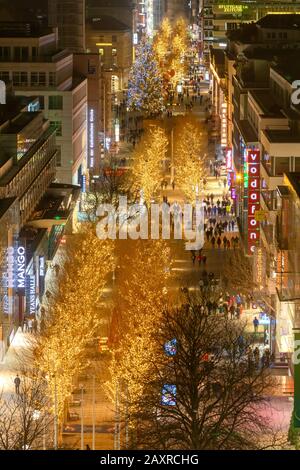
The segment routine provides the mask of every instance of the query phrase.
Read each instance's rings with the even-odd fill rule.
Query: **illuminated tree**
[[[155,359],[159,353],[155,337],[162,321],[161,315],[170,298],[168,288],[171,275],[171,265],[170,252],[165,242],[161,240],[142,240],[126,242],[128,255],[122,258],[121,266],[117,274],[118,288],[115,299],[115,303],[118,307],[115,313],[118,317],[118,330],[114,333],[115,342],[113,346],[113,357],[110,368],[111,380],[107,385],[110,396],[114,401],[116,388],[119,387],[120,399],[120,405],[124,413],[126,408],[127,418],[130,423],[137,397],[142,398],[145,383],[149,380],[149,366]]]
[[[223,269],[222,282],[225,290],[234,295],[238,293],[245,295],[253,293],[258,286],[254,279],[252,266],[248,258],[246,258],[242,250],[243,249],[236,249],[234,250],[229,250],[226,254],[226,259],[224,263]]]
[[[161,74],[163,77],[166,88],[170,82],[175,86],[177,82],[183,79],[185,72],[185,57],[189,48],[188,25],[184,19],[179,19],[173,29],[168,19],[165,19],[162,23],[160,28],[154,39],[153,47],[155,52],[160,69]]]
[[[100,240],[96,236],[94,227],[88,227],[73,236],[68,246],[66,259],[63,269],[60,270],[57,281],[59,285],[59,292],[51,301],[48,308],[45,321],[35,351],[35,356],[38,367],[46,375],[52,404],[56,402],[59,420],[63,416],[65,400],[72,392],[74,378],[88,365],[85,356],[86,347],[95,337],[101,318],[101,312],[98,307],[102,293],[107,281],[107,276],[113,269],[113,242]]]
[[[268,439],[273,444],[273,431],[263,411],[263,406],[266,397],[275,383],[265,367],[257,369],[249,358],[244,324],[230,320],[220,314],[209,314],[210,297],[203,296],[191,296],[188,292],[181,305],[164,311],[160,327],[155,336],[161,352],[160,357],[149,363],[148,380],[144,385],[142,396],[135,401],[137,433],[135,435],[134,448],[151,449],[225,450],[232,449],[258,449],[267,446]],[[175,352],[167,354],[163,346],[175,339]]]
[[[94,223],[97,219],[97,210],[100,204],[109,204],[116,210],[118,210],[120,198],[121,195],[127,198],[128,204],[134,204],[138,199],[138,192],[134,186],[130,171],[119,166],[119,158],[111,158],[103,168],[101,168],[99,177],[91,182],[89,190],[84,201],[84,211],[86,214],[89,221]]]
[[[132,169],[132,175],[134,183],[136,189],[140,190],[144,201],[149,208],[152,198],[160,185],[162,173],[162,163],[166,156],[168,145],[168,139],[166,136],[164,131],[158,126],[152,126],[149,130],[138,146],[134,155],[134,161]]]
[[[157,61],[151,44],[147,39],[143,39],[137,52],[137,56],[131,71],[128,86],[128,106],[131,111],[138,111],[147,117],[157,115],[161,113],[163,109],[163,96],[162,81],[159,70]]]
[[[207,136],[205,130],[200,130],[198,126],[195,124],[188,122],[176,133],[176,148],[174,161],[175,175],[175,179],[178,185],[181,187],[189,201],[194,201],[201,190],[204,178],[206,177],[207,173],[205,161],[207,148]]]
[[[22,365],[20,375],[20,390],[19,394],[0,394],[0,450],[34,450],[43,448],[43,441],[47,442],[46,435],[53,423],[53,418],[50,412],[49,401],[47,397],[45,379],[39,372],[31,368],[27,368]]]

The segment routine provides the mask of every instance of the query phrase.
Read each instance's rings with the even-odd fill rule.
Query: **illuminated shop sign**
[[[35,275],[26,275],[26,305],[27,313],[32,316],[35,316],[36,312],[36,280]]]
[[[230,148],[229,147],[226,151],[226,165],[227,171],[232,171],[233,167],[232,156],[232,149]]]
[[[221,145],[222,147],[226,147],[227,145],[227,103],[223,103],[221,106]]]
[[[94,166],[94,161],[95,141],[95,118],[94,109],[90,109],[89,112],[89,157],[90,167],[93,168]]]
[[[242,11],[248,9],[248,6],[246,5],[238,4],[228,5],[224,5],[221,4],[217,5],[218,8],[224,11],[224,13],[232,13],[236,14],[238,13],[242,13]]]
[[[7,288],[14,288],[15,283],[14,280],[15,279],[14,272],[14,249],[13,247],[9,247],[7,250],[7,278],[6,276],[7,282]]]
[[[17,269],[16,276],[17,282],[17,286],[19,293],[25,293],[25,280],[26,260],[26,252],[24,247],[23,246],[19,246],[17,250],[17,255],[16,259]]]
[[[259,242],[260,236],[260,224],[255,215],[256,211],[260,210],[260,150],[248,150],[247,154],[248,166],[248,254],[250,255],[254,253],[255,248]]]
[[[44,256],[40,256],[39,259],[39,273],[40,277],[44,277],[45,275],[45,258]]]

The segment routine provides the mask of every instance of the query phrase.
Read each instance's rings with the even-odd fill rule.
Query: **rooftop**
[[[290,83],[291,83],[296,80],[300,80],[300,70],[299,55],[299,51],[294,54],[294,60],[289,60],[289,57],[286,57],[286,60],[282,60],[282,61],[276,64],[272,65],[272,68],[288,81]]]
[[[4,105],[0,105],[0,126],[7,121],[17,116],[21,111],[25,111],[30,103],[34,102],[39,98],[35,97],[22,97],[18,96],[8,95],[7,98],[7,103]]]
[[[97,18],[92,19],[88,20],[87,27],[90,31],[96,31],[94,32],[101,31],[117,31],[121,32],[130,30],[130,29],[127,25],[122,22],[111,16],[106,15],[102,15]]]
[[[16,198],[7,198],[5,199],[0,199],[0,218],[4,217],[3,216],[8,210],[14,202],[15,202]]]
[[[254,99],[262,110],[265,116],[283,118],[285,117],[282,111],[280,106],[277,105],[274,101],[273,95],[267,90],[251,90],[250,93],[253,97]]]
[[[32,22],[5,21],[0,21],[0,37],[5,38],[27,38],[29,37],[33,38],[37,38],[45,36],[53,33],[53,29],[43,26],[38,23]]]
[[[35,119],[35,117],[41,114],[40,112],[31,112],[25,111],[27,112],[22,112],[14,119],[10,121],[8,126],[5,127],[1,133],[6,134],[17,134],[25,128],[29,123]]]
[[[270,142],[275,143],[299,143],[300,145],[300,134],[298,133],[292,133],[290,129],[282,130],[266,130],[268,129],[263,130],[264,133]]]
[[[300,15],[291,13],[292,14],[283,14],[280,13],[276,14],[268,14],[256,22],[257,25],[262,28],[288,30],[286,29],[296,30],[300,29]]]
[[[245,143],[248,144],[257,143],[258,141],[258,137],[249,123],[248,120],[239,120],[237,123],[238,128],[243,137]]]

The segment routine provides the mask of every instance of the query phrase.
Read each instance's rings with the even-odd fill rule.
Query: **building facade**
[[[24,96],[38,96],[40,100],[40,106],[46,116],[57,129],[57,181],[70,184],[81,184],[82,176],[86,173],[87,141],[86,117],[87,111],[87,83],[85,77],[73,75],[73,55],[69,52],[58,48],[57,31],[43,30],[35,30],[35,25],[25,25],[23,30],[16,31],[13,23],[9,31],[5,25],[1,25],[0,40],[0,79],[11,84],[17,95]]]

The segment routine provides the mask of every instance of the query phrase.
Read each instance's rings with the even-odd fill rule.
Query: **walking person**
[[[256,369],[260,368],[259,367],[260,357],[260,352],[258,347],[256,347],[253,352],[254,360]]]
[[[33,321],[32,319],[28,319],[27,325],[28,323],[28,329],[29,333],[33,333]]]
[[[224,250],[226,250],[227,246],[227,237],[225,236],[224,235],[223,240]]]
[[[217,242],[218,248],[219,250],[222,242],[220,236],[217,238]]]
[[[19,376],[18,373],[14,380],[15,388],[15,392],[18,396],[20,392],[20,389],[19,391],[21,381]]]
[[[213,250],[215,247],[215,243],[216,241],[214,236],[212,236],[211,241],[212,246]]]
[[[258,331],[259,321],[255,315],[254,321],[253,319],[254,333],[256,334]]]
[[[227,249],[230,249],[231,247],[231,245],[230,240],[227,240]]]
[[[200,253],[197,257],[198,263],[199,263],[199,267],[201,267],[202,257],[202,256]]]

